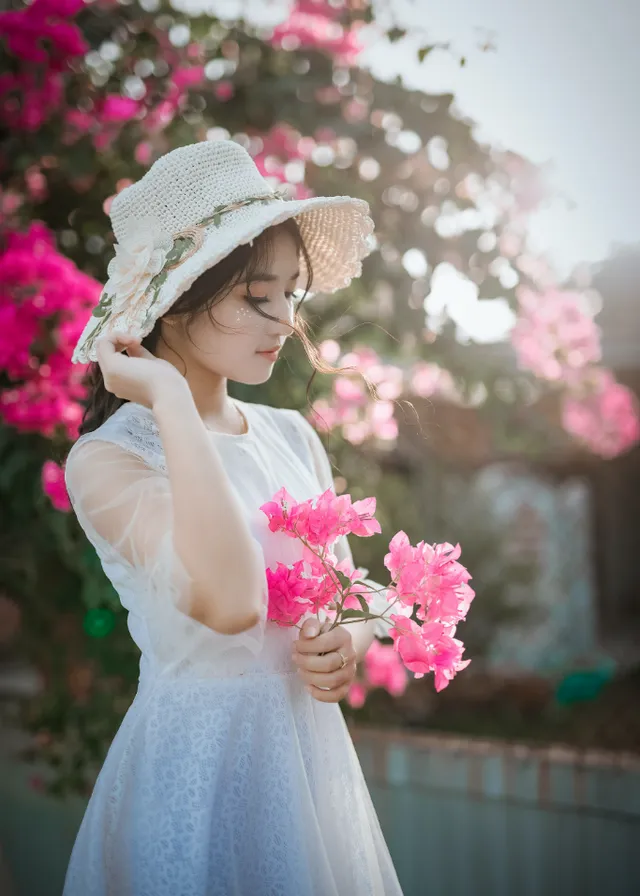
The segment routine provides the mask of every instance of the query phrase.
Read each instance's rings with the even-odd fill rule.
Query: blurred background
[[[231,137],[247,148],[266,177],[290,195],[349,194],[368,200],[376,225],[375,246],[357,283],[332,297],[315,296],[304,311],[324,359],[365,372],[379,390],[374,401],[358,374],[314,377],[300,345],[290,342],[269,383],[259,388],[230,384],[238,398],[300,409],[318,429],[332,459],[337,490],[376,498],[382,535],[351,542],[356,562],[384,584],[387,540],[401,528],[415,541],[459,543],[477,595],[459,634],[473,663],[438,695],[430,677],[416,680],[399,666],[390,642],[375,643],[343,708],[406,896],[640,893],[640,572],[640,422],[640,225],[637,165],[640,10],[624,0],[437,2],[398,0],[173,0],[3,0],[0,23],[0,707],[3,734],[0,779],[0,893],[19,896],[60,894],[69,854],[93,780],[137,686],[138,653],[127,631],[126,615],[70,510],[63,480],[63,461],[82,417],[85,370],[69,360],[114,252],[107,214],[112,198],[163,153],[185,143]]]

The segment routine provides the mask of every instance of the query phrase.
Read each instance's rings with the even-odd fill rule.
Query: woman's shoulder
[[[160,434],[152,411],[144,406],[133,402],[125,402],[101,424],[95,429],[80,436],[73,446],[72,451],[76,454],[82,446],[96,442],[106,442],[138,457],[154,468],[161,470],[165,469]]]

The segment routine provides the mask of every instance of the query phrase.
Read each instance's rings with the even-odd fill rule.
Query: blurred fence
[[[622,753],[582,752],[556,747],[533,749],[511,743],[408,733],[353,726],[351,732],[402,885],[405,896],[597,896],[636,896],[640,891],[640,757]],[[30,768],[5,763],[0,770],[0,855],[5,865],[5,896],[60,896],[64,874],[85,802],[77,797],[60,802],[29,789]]]
[[[534,749],[515,744],[356,728],[351,733],[406,896],[601,896],[636,896],[640,891],[640,757],[627,754],[576,751],[558,747]]]

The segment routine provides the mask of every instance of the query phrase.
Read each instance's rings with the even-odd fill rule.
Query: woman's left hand
[[[312,696],[322,702],[338,702],[346,696],[356,674],[356,654],[350,633],[346,627],[339,625],[329,631],[330,622],[325,622],[316,636],[310,635],[313,630],[318,631],[318,619],[310,618],[303,623],[299,638],[293,642],[292,659]],[[340,654],[346,659],[346,664],[341,668],[342,660]]]

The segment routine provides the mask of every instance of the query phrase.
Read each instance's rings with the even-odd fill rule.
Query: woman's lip
[[[267,358],[275,360],[278,356],[279,352],[279,348],[278,350],[270,351],[257,352],[257,353],[262,355]]]

